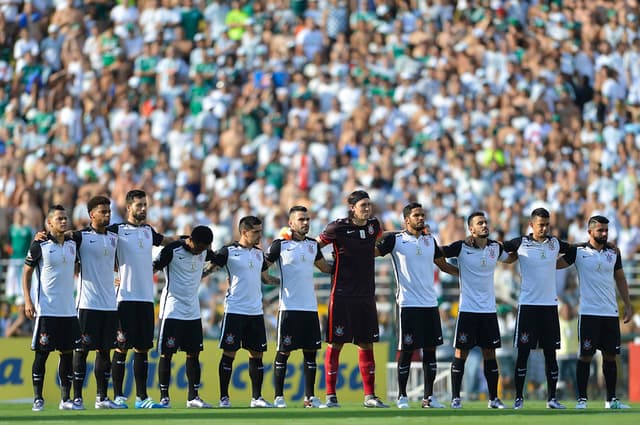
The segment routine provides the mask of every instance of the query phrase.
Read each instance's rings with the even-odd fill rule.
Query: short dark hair
[[[402,211],[403,215],[405,219],[410,216],[412,210],[418,208],[422,208],[421,204],[417,202],[411,202],[404,207]]]
[[[486,217],[484,212],[480,211],[475,211],[468,216],[467,221],[467,225],[470,226],[472,222],[473,218],[478,217]]]
[[[88,212],[90,212],[98,206],[101,205],[106,205],[110,207],[111,203],[110,199],[104,196],[99,195],[91,198],[87,203],[87,208]]]
[[[535,217],[546,218],[550,218],[550,214],[549,211],[544,208],[535,208],[531,213],[530,219],[534,219]]]
[[[366,191],[362,190],[356,190],[351,193],[348,198],[347,201],[349,205],[354,205],[358,202],[363,199],[370,199],[369,195]]]
[[[296,205],[292,207],[291,207],[289,211],[289,216],[293,215],[296,212],[301,212],[305,213],[309,211],[308,210],[305,206],[300,205]]]
[[[49,209],[47,214],[47,218],[49,218],[53,216],[57,211],[61,211],[65,212],[66,211],[64,207],[60,204],[53,204],[55,205],[51,205]]]
[[[133,189],[135,190],[130,190],[126,195],[126,204],[128,205],[132,203],[135,199],[139,198],[143,198],[147,196],[145,191],[138,189]]]
[[[242,231],[252,230],[255,227],[262,224],[262,220],[259,218],[255,216],[245,216],[240,219],[239,224],[239,230]]]
[[[207,226],[202,225],[198,225],[192,229],[190,237],[194,243],[201,244],[205,244],[210,245],[213,240],[213,233],[211,229]]]
[[[609,220],[605,217],[600,215],[597,215],[590,217],[588,221],[588,228],[594,227],[597,224],[608,224]]]

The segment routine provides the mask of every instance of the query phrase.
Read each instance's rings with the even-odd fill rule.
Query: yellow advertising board
[[[34,356],[30,348],[31,338],[2,338],[0,354],[0,400],[30,400],[33,396],[31,378],[31,369]],[[337,392],[341,401],[361,401],[363,397],[362,384],[358,363],[357,346],[347,343],[341,352],[337,386]],[[205,339],[205,350],[201,355],[202,374],[201,397],[209,402],[219,400],[218,365],[222,351],[217,348],[217,341]],[[251,395],[251,386],[248,370],[248,356],[246,350],[240,350],[233,365],[233,373],[230,388],[230,397],[235,406],[248,405]],[[303,360],[301,351],[295,351],[290,357],[285,385],[285,398],[294,404],[304,398]],[[172,400],[177,403],[187,398],[187,382],[184,363],[185,358],[184,353],[178,353],[173,358],[170,392]],[[60,394],[57,382],[58,354],[53,352],[48,359],[46,370],[44,396],[46,400],[58,400]],[[388,360],[388,343],[376,343],[375,348],[375,356],[377,365],[376,382],[377,393],[386,394],[386,381],[385,366]],[[268,400],[273,400],[273,359],[275,351],[271,350],[265,353],[264,362],[265,375],[262,395]],[[155,350],[150,352],[148,385],[150,397],[159,398],[157,370],[159,356]],[[95,378],[93,374],[94,353],[90,353],[88,361],[84,397],[88,401],[95,397]],[[133,357],[130,352],[127,359],[124,390],[131,403],[135,397],[135,386],[132,373],[133,368],[132,363]],[[323,399],[325,390],[324,367],[324,349],[319,352],[317,360],[318,364],[316,383],[316,394]],[[109,397],[113,396],[110,388]]]

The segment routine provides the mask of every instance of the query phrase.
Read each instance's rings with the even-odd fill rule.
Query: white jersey
[[[118,235],[108,230],[103,234],[97,232],[91,227],[72,233],[78,247],[78,256],[80,264],[80,273],[78,281],[78,287],[76,304],[78,309],[86,309],[110,311],[117,311],[116,290],[114,283],[114,270],[116,250]]]
[[[390,253],[397,285],[396,298],[397,304],[401,307],[437,307],[438,303],[434,280],[434,260],[443,256],[433,236],[429,234],[423,234],[417,237],[405,231],[403,232],[393,232],[385,233],[376,245],[382,256]]]
[[[54,241],[49,234],[47,240],[33,242],[25,259],[25,264],[35,269],[35,285],[32,289],[32,297],[37,316],[70,317],[76,317],[77,313],[74,298],[74,276],[76,256],[76,242],[66,236],[62,245]]]
[[[316,240],[306,238],[302,240],[275,239],[266,252],[266,258],[269,262],[276,263],[280,272],[281,281],[279,291],[280,298],[279,305],[279,310],[314,311],[318,309],[314,285],[314,263],[323,257]]]
[[[228,275],[229,285],[224,304],[224,313],[230,313],[248,315],[263,315],[261,272],[266,269],[263,252],[258,248],[243,248],[238,242],[223,247],[214,253],[213,263],[226,269]]]
[[[483,249],[476,245],[469,245],[464,241],[458,241],[442,248],[446,257],[456,257],[458,261],[460,288],[460,296],[459,311],[477,313],[496,313],[496,307],[494,280],[494,274],[498,260],[503,261],[507,259],[508,255],[499,243],[488,239],[487,244]]]
[[[117,293],[117,301],[133,301],[154,302],[154,293],[152,259],[152,246],[160,246],[164,237],[147,224],[138,226],[128,223],[109,226],[109,230],[118,234],[116,255],[120,280],[120,284]]]
[[[204,251],[197,255],[191,254],[183,239],[171,243],[164,247],[153,263],[154,270],[164,270],[166,283],[161,295],[160,304],[159,319],[166,319],[195,320],[201,318],[200,307],[198,292],[205,261],[213,260],[213,252],[209,250]]]
[[[580,294],[579,314],[615,317],[619,316],[616,291],[616,283],[614,277],[615,270],[622,269],[622,262],[620,253],[608,246],[599,251],[587,243],[571,248],[564,258],[570,264],[575,264],[578,274]]]
[[[521,288],[519,304],[524,305],[557,305],[556,274],[556,263],[559,253],[566,253],[569,245],[552,236],[545,239],[541,242],[536,241],[530,236],[523,236],[504,243],[504,249],[508,252],[517,252],[520,267],[521,281]]]

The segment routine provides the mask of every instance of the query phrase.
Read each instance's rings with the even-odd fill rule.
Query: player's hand
[[[120,277],[115,277],[114,280],[114,285],[115,287],[119,287],[121,282]]]
[[[46,231],[42,230],[41,230],[37,232],[34,238],[34,240],[39,242],[44,241],[47,239],[47,235]]]
[[[633,305],[629,304],[625,304],[624,309],[624,314],[623,319],[624,323],[629,323],[632,319],[634,314]]]
[[[36,314],[34,306],[31,300],[25,300],[25,313],[26,317],[31,318],[29,319],[35,318],[35,314]]]

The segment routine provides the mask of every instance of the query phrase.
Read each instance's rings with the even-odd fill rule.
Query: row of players
[[[588,220],[588,243],[571,246],[549,235],[549,213],[543,209],[533,210],[530,220],[532,233],[501,244],[490,239],[487,218],[481,211],[471,214],[467,221],[470,237],[440,248],[426,228],[424,208],[415,202],[404,207],[405,230],[383,233],[366,192],[358,189],[348,197],[349,216],[329,223],[316,240],[307,237],[310,217],[305,206],[293,206],[289,213],[289,229],[264,252],[258,246],[263,234],[260,218],[247,216],[239,220],[240,239],[214,252],[209,249],[214,236],[207,226],[196,226],[189,237],[167,238],[146,224],[147,195],[135,189],[126,195],[127,222],[110,225],[110,199],[99,195],[88,202],[90,226],[82,231],[67,232],[67,215],[62,206],[53,206],[47,214],[48,233],[39,234],[25,261],[24,286],[26,314],[37,319],[31,348],[36,352],[33,365],[34,411],[44,410],[43,386],[45,365],[50,351],[60,351],[59,374],[62,395],[59,408],[63,410],[84,410],[82,394],[88,352],[95,349],[96,408],[119,409],[128,408],[123,386],[127,350],[134,349],[133,372],[136,385],[136,408],[170,408],[169,387],[171,359],[178,350],[185,351],[188,386],[187,408],[213,407],[199,397],[200,371],[199,355],[203,348],[202,326],[197,292],[202,275],[224,266],[229,278],[219,345],[223,352],[219,365],[220,407],[231,407],[228,391],[235,354],[241,348],[248,350],[252,392],[251,407],[286,407],[283,391],[288,356],[292,350],[303,349],[306,407],[340,407],[335,388],[342,344],[356,343],[365,397],[364,407],[390,407],[375,395],[375,363],[372,343],[379,341],[375,296],[374,257],[390,254],[398,285],[399,329],[397,378],[400,386],[396,407],[409,408],[406,390],[412,354],[421,348],[424,374],[423,408],[445,407],[432,395],[436,369],[435,348],[444,343],[433,282],[434,266],[460,278],[460,305],[455,334],[455,356],[451,366],[453,408],[462,408],[460,393],[465,361],[471,347],[481,346],[491,408],[505,408],[497,393],[499,371],[494,353],[501,340],[497,320],[494,290],[494,272],[497,261],[520,262],[521,290],[514,344],[517,349],[515,410],[524,407],[523,391],[530,349],[543,348],[548,391],[547,408],[564,409],[556,399],[558,368],[555,352],[560,345],[555,279],[555,269],[576,264],[581,287],[580,320],[580,355],[577,368],[579,398],[576,408],[586,408],[590,360],[597,348],[603,352],[603,368],[607,389],[606,408],[626,408],[616,397],[616,359],[620,346],[616,286],[624,302],[624,321],[630,320],[633,313],[619,252],[607,242],[608,219],[598,215]],[[280,285],[277,351],[274,363],[275,397],[273,405],[262,397],[263,366],[262,355],[267,346],[262,304],[261,283]],[[326,335],[325,378],[327,391],[325,404],[315,395],[316,355],[322,341],[313,282],[313,266],[332,276]],[[167,280],[160,299],[159,365],[160,401],[156,402],[147,395],[148,352],[153,346],[154,321],[152,273],[163,269]],[[320,250],[329,243],[333,245],[334,263],[326,262]],[[74,302],[74,272],[79,265],[80,285]],[[113,378],[114,400],[107,398],[108,379]],[[114,292],[113,265],[118,270],[121,281]],[[152,259],[151,246],[165,245],[156,259]],[[267,273],[270,264],[278,265],[279,279]],[[457,257],[457,267],[444,259]],[[37,288],[30,288],[34,271]]]

